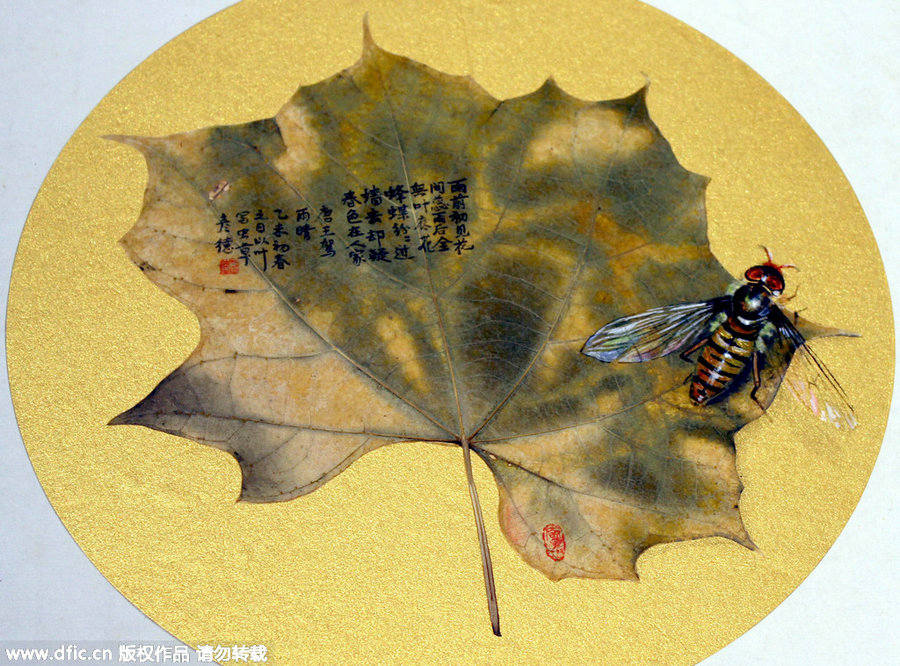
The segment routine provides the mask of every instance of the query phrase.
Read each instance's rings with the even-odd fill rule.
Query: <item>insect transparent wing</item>
[[[779,309],[772,313],[779,333],[795,347],[795,358],[784,378],[784,382],[793,396],[809,409],[820,419],[839,428],[854,429],[858,422],[854,410],[845,392],[831,372],[812,350],[803,336],[791,322],[789,317]]]
[[[731,299],[726,296],[707,301],[677,304],[656,308],[634,315],[617,319],[602,327],[589,338],[581,352],[605,362],[640,362],[658,358],[689,347],[710,333],[714,319],[725,312]]]

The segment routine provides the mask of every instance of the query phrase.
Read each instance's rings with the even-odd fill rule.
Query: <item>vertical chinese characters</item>
[[[217,219],[214,246],[219,259],[220,274],[233,274],[252,263],[260,271],[280,271],[296,262],[295,254],[315,250],[319,257],[328,258],[344,257],[353,265],[402,262],[415,259],[416,254],[460,255],[474,248],[471,238],[467,205],[470,194],[468,178],[461,178],[407,184],[369,185],[345,191],[317,208],[310,206],[289,210],[283,207],[260,206],[253,210],[222,212]]]

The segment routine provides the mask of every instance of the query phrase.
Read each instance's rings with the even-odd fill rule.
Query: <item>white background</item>
[[[849,178],[876,233],[894,295],[900,287],[900,266],[892,259],[900,244],[900,233],[895,226],[898,141],[898,9],[891,0],[848,3],[843,0],[740,0],[650,0],[652,4],[703,32],[745,61],[782,93],[819,134]],[[5,304],[14,249],[29,208],[56,155],[85,116],[123,76],[171,38],[230,3],[219,0],[34,0],[27,2],[0,0],[0,195],[5,206],[0,222],[0,298]],[[882,452],[860,504],[832,549],[804,583],[761,623],[705,663],[712,664],[795,664],[900,663],[898,596],[900,592],[897,483],[900,424],[895,403]],[[6,381],[1,383],[0,405],[0,648],[7,640],[152,642],[171,638],[120,595],[94,568],[59,522],[35,478],[16,427]]]

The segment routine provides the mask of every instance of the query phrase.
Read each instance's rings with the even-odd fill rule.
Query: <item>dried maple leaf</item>
[[[197,313],[202,339],[193,354],[142,401],[111,422],[147,426],[223,449],[238,459],[243,475],[241,500],[256,502],[287,500],[313,491],[367,452],[389,443],[414,440],[461,445],[477,521],[495,632],[499,631],[487,545],[471,471],[472,450],[490,467],[500,488],[500,521],[508,539],[528,563],[550,577],[634,578],[637,555],[656,543],[718,535],[752,547],[738,510],[741,485],[735,467],[734,433],[760,413],[746,386],[722,402],[701,408],[690,403],[684,381],[691,368],[674,355],[644,364],[602,364],[578,352],[600,324],[664,304],[708,299],[725,293],[732,279],[709,251],[704,208],[705,178],[683,169],[648,114],[644,89],[624,99],[596,102],[575,99],[549,80],[532,94],[498,102],[469,78],[446,75],[377,48],[367,31],[361,61],[321,83],[302,87],[274,118],[159,138],[115,137],[144,153],[150,174],[143,211],[121,243],[146,276]],[[767,351],[760,401],[771,403],[793,348],[777,344]]]

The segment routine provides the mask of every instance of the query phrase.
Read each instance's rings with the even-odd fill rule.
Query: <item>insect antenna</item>
[[[764,265],[768,265],[779,270],[789,268],[794,269],[799,271],[800,270],[796,265],[790,264],[784,264],[784,265],[775,263],[774,258],[772,253],[766,246],[760,245],[759,247],[765,251],[767,258],[767,260]]]

